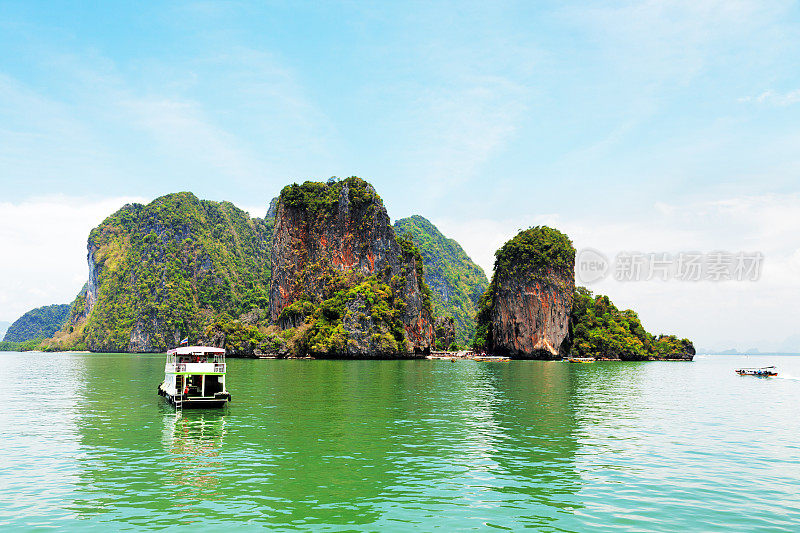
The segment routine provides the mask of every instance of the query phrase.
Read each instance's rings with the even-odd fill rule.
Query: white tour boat
[[[165,377],[158,389],[158,393],[163,396],[177,408],[188,408],[221,407],[231,400],[231,394],[226,390],[225,383],[226,366],[224,349],[204,346],[183,346],[168,351],[165,366]]]

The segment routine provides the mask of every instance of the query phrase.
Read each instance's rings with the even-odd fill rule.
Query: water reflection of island
[[[316,361],[311,365],[272,363],[269,372],[260,373],[266,404],[275,407],[260,414],[265,429],[261,441],[261,453],[268,456],[267,470],[258,481],[261,518],[274,525],[290,523],[298,527],[336,523],[392,529],[401,524],[410,527],[430,525],[433,515],[456,529],[481,528],[488,524],[507,528],[530,527],[556,529],[569,524],[573,511],[581,507],[578,495],[582,485],[576,462],[578,443],[574,409],[575,379],[567,364],[522,361],[508,364],[470,363],[459,365],[431,361],[359,362]]]
[[[573,512],[582,506],[578,495],[582,485],[576,462],[578,448],[576,419],[572,401],[575,393],[571,370],[566,364],[532,361],[520,361],[507,364],[479,363],[460,365],[455,372],[446,366],[435,374],[432,397],[450,400],[431,407],[440,426],[436,434],[449,436],[414,460],[429,477],[430,487],[425,487],[425,493],[438,501],[442,516],[461,527],[480,527],[487,524],[502,528],[534,527],[543,530],[559,529],[568,530]],[[463,510],[470,509],[466,517]]]
[[[499,399],[492,408],[492,416],[500,435],[491,450],[491,456],[497,462],[499,480],[493,489],[498,495],[498,502],[517,502],[517,519],[514,523],[530,526],[554,525],[569,517],[572,511],[582,506],[577,495],[581,487],[581,480],[575,463],[578,447],[575,415],[573,401],[575,391],[570,368],[563,364],[544,362],[521,362],[501,367],[485,365],[484,370],[488,375],[484,379],[497,393]]]

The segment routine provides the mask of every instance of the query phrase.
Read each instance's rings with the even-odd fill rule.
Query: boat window
[[[207,375],[206,378],[205,391],[207,396],[213,396],[215,393],[222,392],[223,389],[222,384],[220,381],[220,376],[214,375]]]

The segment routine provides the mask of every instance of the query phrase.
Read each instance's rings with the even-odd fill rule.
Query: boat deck
[[[174,406],[184,409],[207,408],[217,408],[222,407],[227,403],[231,401],[231,395],[227,392],[217,393],[211,397],[189,396],[177,397],[169,393],[164,387],[163,381],[158,390],[158,394],[164,397],[167,402]]]

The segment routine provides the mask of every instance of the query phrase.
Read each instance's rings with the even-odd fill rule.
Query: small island
[[[653,336],[644,330],[636,313],[630,310],[619,311],[605,295],[593,297],[591,291],[583,287],[576,287],[574,274],[575,250],[569,237],[555,229],[543,226],[522,231],[496,252],[495,271],[491,283],[480,301],[474,345],[475,349],[513,358],[532,359],[560,359],[566,357],[603,360],[692,360],[695,351],[691,341],[673,336]]]

